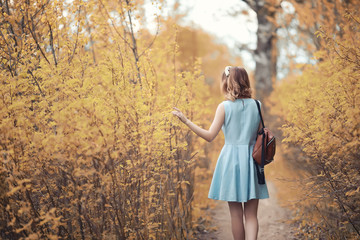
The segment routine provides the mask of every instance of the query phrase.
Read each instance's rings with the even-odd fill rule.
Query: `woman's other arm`
[[[171,112],[176,116],[183,122],[195,133],[207,141],[210,142],[216,137],[220,130],[222,125],[223,125],[225,117],[225,111],[223,103],[220,103],[217,108],[214,119],[209,129],[209,130],[204,129],[198,126],[185,117],[181,111],[175,107],[174,108],[176,111]]]

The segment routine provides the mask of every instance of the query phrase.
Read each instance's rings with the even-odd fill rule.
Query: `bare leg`
[[[230,211],[231,219],[232,231],[234,239],[235,240],[245,240],[245,233],[243,221],[243,210],[242,203],[240,202],[228,202],[229,207]]]
[[[252,199],[248,201],[244,203],[244,204],[245,226],[247,238],[247,240],[255,240],[257,239],[258,231],[259,225],[258,227],[257,211],[258,207],[259,199]]]

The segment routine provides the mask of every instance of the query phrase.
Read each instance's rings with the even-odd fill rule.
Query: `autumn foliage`
[[[360,19],[355,7],[351,10],[337,4],[336,13],[326,5],[318,7],[327,10],[327,15],[306,15],[321,19],[322,26],[315,33],[321,45],[315,54],[316,64],[304,66],[304,70],[300,76],[292,76],[277,86],[272,96],[273,107],[272,112],[286,121],[281,128],[284,135],[283,142],[287,148],[287,161],[294,174],[300,175],[300,180],[295,183],[297,188],[303,193],[301,197],[293,203],[294,222],[299,224],[298,237],[302,239],[358,239],[360,235],[360,164],[359,160],[360,138],[360,47]],[[303,18],[305,22],[312,19]],[[335,1],[327,4],[334,4],[339,1]]]
[[[0,1],[0,31],[1,61],[0,76],[1,82],[0,141],[2,161],[0,165],[0,238],[5,239],[58,239],[178,239],[193,238],[200,212],[194,204],[195,171],[198,165],[195,160],[206,159],[209,152],[204,152],[204,142],[194,138],[171,114],[172,107],[177,106],[193,120],[199,124],[207,123],[209,114],[203,106],[214,104],[200,68],[201,63],[195,59],[191,65],[181,68],[184,64],[178,62],[179,51],[177,26],[174,22],[159,18],[162,28],[154,35],[144,29],[134,30],[136,24],[142,24],[141,2],[103,0],[95,1],[39,1]],[[203,175],[207,175],[207,169],[198,172]]]
[[[221,141],[211,145],[196,137],[171,114],[173,105],[180,108],[192,121],[204,127],[208,126],[219,100],[217,78],[225,65],[241,65],[240,59],[233,56],[224,45],[216,43],[213,38],[202,30],[179,26],[175,17],[157,17],[158,28],[153,33],[145,28],[143,1],[120,0],[72,1],[58,0],[14,1],[0,0],[0,149],[1,153],[0,174],[0,239],[194,239],[203,223],[209,220],[204,211],[208,206],[207,194],[211,171],[220,150]],[[291,75],[274,86],[274,91],[266,101],[270,109],[269,126],[279,124],[283,140],[279,147],[282,161],[267,168],[269,180],[285,173],[296,177],[294,184],[298,199],[292,200],[293,222],[299,239],[357,239],[360,235],[360,109],[360,36],[359,1],[270,0],[265,2],[269,15],[261,15],[272,27],[259,29],[288,28],[294,45],[314,56],[313,63],[294,66],[295,60],[288,57]],[[294,13],[274,18],[283,1],[294,6]],[[160,9],[162,1],[150,1]],[[285,196],[291,190],[278,188]],[[272,41],[278,40],[270,33]]]

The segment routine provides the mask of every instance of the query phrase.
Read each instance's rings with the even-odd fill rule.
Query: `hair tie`
[[[231,66],[226,66],[224,71],[227,78],[230,74],[230,70]]]

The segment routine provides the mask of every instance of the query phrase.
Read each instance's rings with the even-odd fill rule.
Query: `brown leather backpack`
[[[265,184],[264,166],[270,163],[274,160],[274,158],[276,147],[276,142],[275,137],[269,129],[265,127],[260,108],[259,102],[255,99],[259,113],[263,128],[257,133],[257,137],[255,145],[253,151],[252,156],[255,162],[255,165],[257,170],[258,180],[259,184]]]

